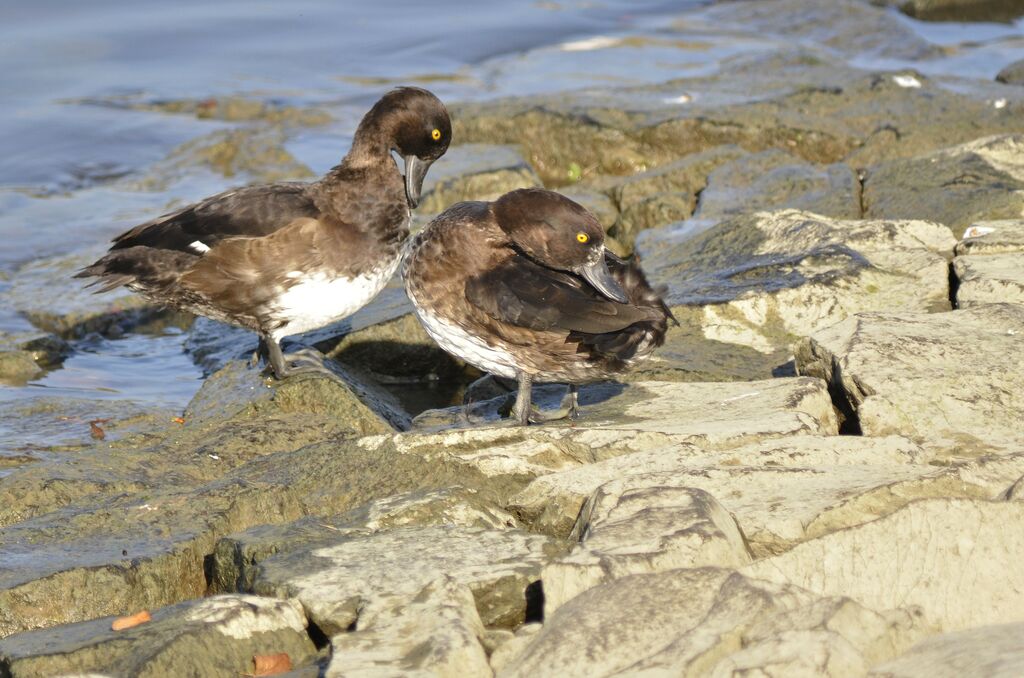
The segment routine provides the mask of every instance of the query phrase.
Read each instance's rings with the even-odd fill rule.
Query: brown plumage
[[[537,188],[510,192],[494,203],[470,202],[457,204],[439,216],[413,240],[403,271],[408,293],[425,328],[442,347],[484,371],[520,381],[515,414],[523,421],[540,418],[529,411],[529,385],[534,381],[576,384],[611,377],[647,357],[663,341],[671,314],[658,293],[649,286],[636,260],[623,260],[604,250],[604,233],[596,219],[581,206],[558,194]],[[575,387],[571,411],[575,413]]]
[[[298,368],[285,362],[279,343],[283,337],[325,325],[353,313],[376,295],[397,268],[412,208],[416,206],[427,168],[448,149],[452,129],[445,107],[433,94],[419,88],[400,88],[386,94],[361,120],[350,150],[341,163],[317,182],[271,184],[228,191],[142,224],[117,237],[109,253],[75,277],[97,276],[100,293],[124,285],[150,299],[257,331],[265,344],[276,376],[280,379],[294,372],[323,369],[314,364]],[[405,164],[404,179],[391,157],[392,150],[399,152]]]

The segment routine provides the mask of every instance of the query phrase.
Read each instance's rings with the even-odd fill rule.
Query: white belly
[[[324,273],[309,274],[294,272],[298,282],[289,288],[275,300],[271,315],[284,324],[273,331],[273,337],[278,340],[283,337],[304,332],[325,326],[348,316],[363,307],[383,289],[396,270],[399,260],[396,256],[394,261],[381,268],[353,278],[333,278]]]
[[[415,310],[428,334],[445,350],[483,371],[506,378],[517,378],[517,372],[513,356],[501,348],[488,345],[484,340],[467,332],[459,325],[440,318],[424,309],[412,299]]]

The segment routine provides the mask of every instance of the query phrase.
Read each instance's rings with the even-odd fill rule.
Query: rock
[[[732,675],[740,671],[770,675],[856,675],[865,673],[868,667],[900,653],[926,631],[919,618],[909,611],[875,612],[845,598],[821,598],[798,587],[759,581],[725,569],[697,568],[628,576],[588,590],[559,608],[545,623],[528,646],[501,668],[500,678],[535,675],[598,676],[646,673],[652,675]]]
[[[959,256],[970,254],[1002,254],[1016,252],[1024,252],[1024,220],[1012,220],[985,221],[972,223],[965,232],[963,239],[956,245],[955,254]]]
[[[1009,304],[987,304],[949,313],[931,314],[860,314],[803,340],[796,351],[799,373],[825,378],[830,384],[838,406],[864,435],[903,435],[968,456],[1008,449],[1016,451],[1024,440],[1018,421],[1024,416],[1024,403],[1015,395],[1022,390],[1017,352],[1019,337],[1024,331],[1024,307]]]
[[[897,437],[880,438],[812,436],[795,436],[757,442],[719,451],[693,446],[657,447],[538,477],[510,500],[509,508],[534,530],[558,536],[581,533],[586,501],[606,486],[638,493],[699,489],[712,495],[735,517],[752,553],[758,557],[784,552],[801,541],[888,515],[916,499],[940,496],[995,499],[1005,496],[1010,486],[1024,473],[1024,456],[1016,455],[947,466],[927,465],[930,455],[908,440]]]
[[[564,546],[547,537],[511,530],[492,530],[451,526],[401,527],[358,538],[339,536],[332,544],[299,550],[266,559],[261,564],[253,585],[254,591],[267,595],[300,599],[313,623],[330,635],[342,632],[354,624],[361,628],[364,618],[375,619],[415,600],[426,585],[444,574],[472,590],[481,618],[486,626],[516,627],[527,616],[531,596],[543,565],[565,552]],[[365,567],[371,561],[375,567]]]
[[[543,624],[534,622],[524,624],[516,630],[514,637],[493,651],[490,657],[490,663],[495,675],[499,673],[526,648],[541,629]]]
[[[32,353],[28,351],[16,350],[12,351],[0,351],[0,383],[10,385],[23,385],[43,372],[42,368],[37,364]]]
[[[750,561],[750,555],[743,536],[732,517],[713,496],[699,489],[654,483],[639,487],[630,482],[612,481],[601,486],[582,508],[573,533],[581,543],[569,555],[546,566],[543,572],[545,618],[578,594],[604,582],[631,574],[659,572],[677,568],[709,566],[738,567]]]
[[[558,190],[562,194],[580,204],[593,214],[607,231],[615,223],[619,213],[618,207],[611,197],[605,193],[583,185],[575,185]]]
[[[487,475],[513,475],[524,479],[662,445],[690,443],[715,448],[732,447],[746,442],[804,433],[835,434],[838,429],[823,381],[804,379],[779,379],[758,382],[725,384],[707,383],[639,382],[625,386],[613,383],[588,385],[580,389],[581,419],[574,424],[567,421],[535,427],[488,426],[475,424],[470,428],[438,431],[429,435],[414,432],[393,437],[394,443],[400,450],[413,454],[444,450],[447,457],[470,465]],[[471,405],[469,417],[494,423],[501,398]],[[545,408],[564,393],[563,388],[536,388],[534,402]],[[459,425],[462,407],[436,412],[435,424],[442,421],[448,426]],[[364,439],[367,446],[382,444],[384,439]]]
[[[708,175],[706,188],[700,193],[700,203],[695,216],[702,219],[720,218],[745,213],[786,208],[804,210],[835,218],[860,219],[860,185],[857,175],[849,166],[839,163],[823,167],[815,166],[778,149],[773,149],[759,153],[746,155],[719,166]]]
[[[995,78],[997,82],[1014,85],[1024,85],[1024,58],[1008,65],[1001,69]]]
[[[915,18],[930,21],[973,21],[1008,22],[1024,13],[1020,6],[1013,0],[894,0],[901,11]]]
[[[941,57],[941,50],[930,43],[909,27],[895,20],[887,12],[853,0],[842,0],[825,4],[817,3],[812,0],[776,0],[770,3],[749,0],[716,6],[704,15],[717,24],[742,26],[742,30],[774,35],[793,41],[811,42],[849,56],[913,60]]]
[[[325,676],[339,676],[385,674],[490,677],[492,673],[481,641],[484,631],[470,588],[451,577],[443,576],[427,585],[407,603],[362,615],[355,631],[338,633],[332,637],[332,654]]]
[[[1024,253],[996,255],[957,257],[954,261],[954,273],[958,282],[956,297],[958,308],[967,308],[981,304],[1006,302],[1007,303],[1024,304]]]
[[[1024,623],[1015,623],[981,627],[929,637],[914,645],[909,651],[895,659],[873,668],[870,675],[887,678],[957,678],[968,675],[982,675],[992,678],[1011,678],[1024,674],[1024,648],[1020,642],[1024,629]]]
[[[316,651],[306,631],[306,619],[297,601],[268,599],[252,596],[218,596],[181,603],[153,611],[151,621],[120,631],[111,630],[113,616],[0,638],[0,671],[6,676],[24,678],[60,675],[103,674],[124,676],[199,675],[236,675],[253,673],[253,655],[287,653],[294,666],[310,663]]]
[[[798,586],[825,595],[846,595],[871,609],[880,610],[909,605],[919,606],[928,622],[947,632],[981,625],[1024,621],[1024,612],[1016,592],[1024,590],[1024,572],[1017,566],[1024,554],[1024,505],[1016,502],[991,502],[961,499],[936,499],[913,502],[895,513],[872,522],[807,541],[782,554],[753,563],[742,570],[746,575]]]
[[[332,417],[335,423],[361,435],[387,432],[409,428],[409,418],[394,397],[366,378],[360,379],[355,370],[326,362],[338,381],[318,375],[304,375],[279,382],[265,379],[260,372],[243,361],[233,361],[206,380],[185,411],[186,420],[198,422],[216,422],[238,418],[254,418],[307,413]]]
[[[866,310],[943,310],[949,308],[949,278],[947,258],[956,243],[944,226],[924,221],[843,221],[793,210],[735,217],[695,235],[667,228],[643,233],[637,246],[650,281],[667,286],[667,300],[681,325],[670,328],[665,346],[637,371],[642,375],[675,371],[683,379],[695,371],[698,379],[711,372],[711,379],[764,378],[789,360],[791,343],[850,315]],[[705,359],[710,352],[715,361]]]
[[[948,226],[957,238],[961,237],[966,227],[975,221],[1019,218],[1024,211],[1024,134],[987,137],[910,159],[889,161],[869,168],[863,191],[865,215],[872,218],[904,219],[908,218],[937,220]]]
[[[458,487],[399,494],[374,501],[341,515],[330,517],[308,517],[280,525],[260,525],[218,540],[209,568],[209,590],[216,592],[251,592],[259,564],[268,557],[314,546],[334,544],[340,536],[360,537],[397,527],[441,525],[496,529],[517,527],[517,521],[513,516],[470,490]]]
[[[529,165],[513,147],[484,144],[463,144],[452,147],[445,155],[445,161],[432,170],[428,177],[419,210],[428,213],[439,213],[458,202],[469,200],[493,200],[514,189],[541,186],[540,180]]]

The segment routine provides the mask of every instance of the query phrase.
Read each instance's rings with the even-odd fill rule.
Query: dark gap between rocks
[[[524,623],[542,623],[544,619],[544,598],[543,585],[541,579],[529,584],[525,590],[526,605]]]
[[[330,639],[319,626],[310,619],[307,623],[307,633],[317,650],[321,650],[330,645]],[[354,627],[354,621],[351,626]],[[354,630],[352,627],[348,630]]]
[[[951,260],[948,265],[949,294],[949,298],[951,309],[955,310],[958,309],[957,296],[960,283],[955,271],[954,263]]]
[[[829,381],[827,388],[835,410],[839,416],[839,435],[862,436],[862,430],[857,413],[851,404],[841,384],[841,369],[838,364],[838,360],[834,358],[833,363],[832,377]]]

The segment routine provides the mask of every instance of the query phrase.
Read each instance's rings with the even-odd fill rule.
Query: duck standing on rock
[[[284,356],[279,343],[283,337],[321,327],[350,315],[373,299],[396,271],[409,230],[411,210],[417,205],[425,176],[431,164],[445,153],[451,140],[451,123],[445,107],[431,92],[403,86],[384,95],[361,120],[346,158],[318,181],[310,183],[279,183],[229,190],[140,225],[117,237],[108,253],[75,277],[99,276],[100,293],[124,285],[152,300],[257,331],[278,380],[300,372],[327,371],[318,355]],[[392,156],[393,149],[404,159],[404,181]]]
[[[407,292],[426,331],[445,350],[484,371],[519,382],[513,414],[521,425],[578,415],[577,384],[611,377],[635,364],[663,343],[671,311],[647,282],[635,259],[626,261],[605,250],[603,229],[595,217],[580,205],[555,192],[541,189],[526,189],[509,192],[493,202],[461,202],[444,211],[414,238],[402,269]],[[543,414],[531,407],[531,384],[535,382],[569,383],[569,405],[554,415]]]

